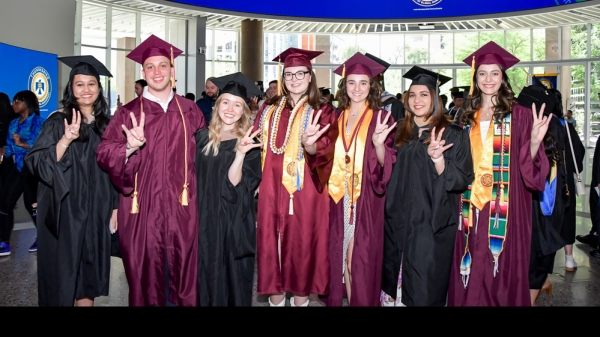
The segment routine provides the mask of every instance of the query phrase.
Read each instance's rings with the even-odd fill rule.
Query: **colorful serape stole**
[[[492,175],[482,174],[479,184],[491,189],[491,200],[495,201],[490,204],[490,216],[488,228],[489,247],[494,259],[494,278],[498,270],[498,261],[504,246],[507,230],[509,182],[510,148],[510,136],[511,130],[510,115],[507,115],[500,123],[494,122],[493,126],[493,142]],[[468,284],[472,259],[469,249],[468,238],[474,221],[476,231],[478,219],[474,219],[471,213],[472,183],[463,194],[461,199],[458,230],[464,229],[465,241],[465,250],[461,260],[460,271],[465,289]],[[474,151],[485,151],[486,149],[472,145],[472,152],[473,158],[481,158],[483,154]],[[481,143],[481,139],[471,139],[471,144]],[[472,129],[467,126],[466,131],[473,137]],[[475,170],[479,167],[479,163],[474,163]],[[475,137],[480,137],[480,133],[475,133]],[[475,118],[479,119],[479,112]]]

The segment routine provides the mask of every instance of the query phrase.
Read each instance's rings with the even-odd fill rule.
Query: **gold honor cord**
[[[475,72],[475,55],[473,55],[473,57],[471,67],[471,84],[469,92],[469,96],[471,96],[473,93],[475,83],[474,83],[473,79]]]
[[[188,206],[188,192],[187,173],[187,169],[188,165],[187,160],[187,131],[186,122],[182,110],[178,101],[174,94],[174,98],[178,106],[179,110],[182,120],[184,131],[184,181],[183,190],[179,198],[179,202],[184,206]]]
[[[131,214],[135,214],[139,213],[138,194],[137,188],[137,184],[138,172],[135,173],[134,184],[134,190],[132,198]],[[143,112],[143,95],[140,95],[140,121],[141,119],[141,115]]]

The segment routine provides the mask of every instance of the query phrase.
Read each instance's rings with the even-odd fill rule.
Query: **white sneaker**
[[[572,256],[569,259],[569,256],[566,256],[565,259],[565,267],[566,271],[573,272],[577,268],[577,264]]]

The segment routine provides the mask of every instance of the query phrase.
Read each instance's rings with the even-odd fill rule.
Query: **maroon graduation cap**
[[[366,56],[359,52],[357,52],[340,66],[333,71],[344,79],[347,75],[356,74],[366,75],[370,78],[375,77],[386,69],[385,67],[372,59]]]

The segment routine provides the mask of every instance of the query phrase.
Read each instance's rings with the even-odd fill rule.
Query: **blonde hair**
[[[208,129],[208,135],[209,141],[201,151],[208,156],[212,149],[213,156],[218,156],[218,150],[221,140],[221,129],[223,126],[223,122],[218,112],[221,101],[223,96],[221,94],[217,99],[213,108],[211,120]],[[252,113],[248,105],[244,103],[244,110],[241,117],[235,124],[234,128],[236,137],[237,137],[236,148],[240,141],[244,136],[248,129],[252,124],[250,121],[250,117]]]

